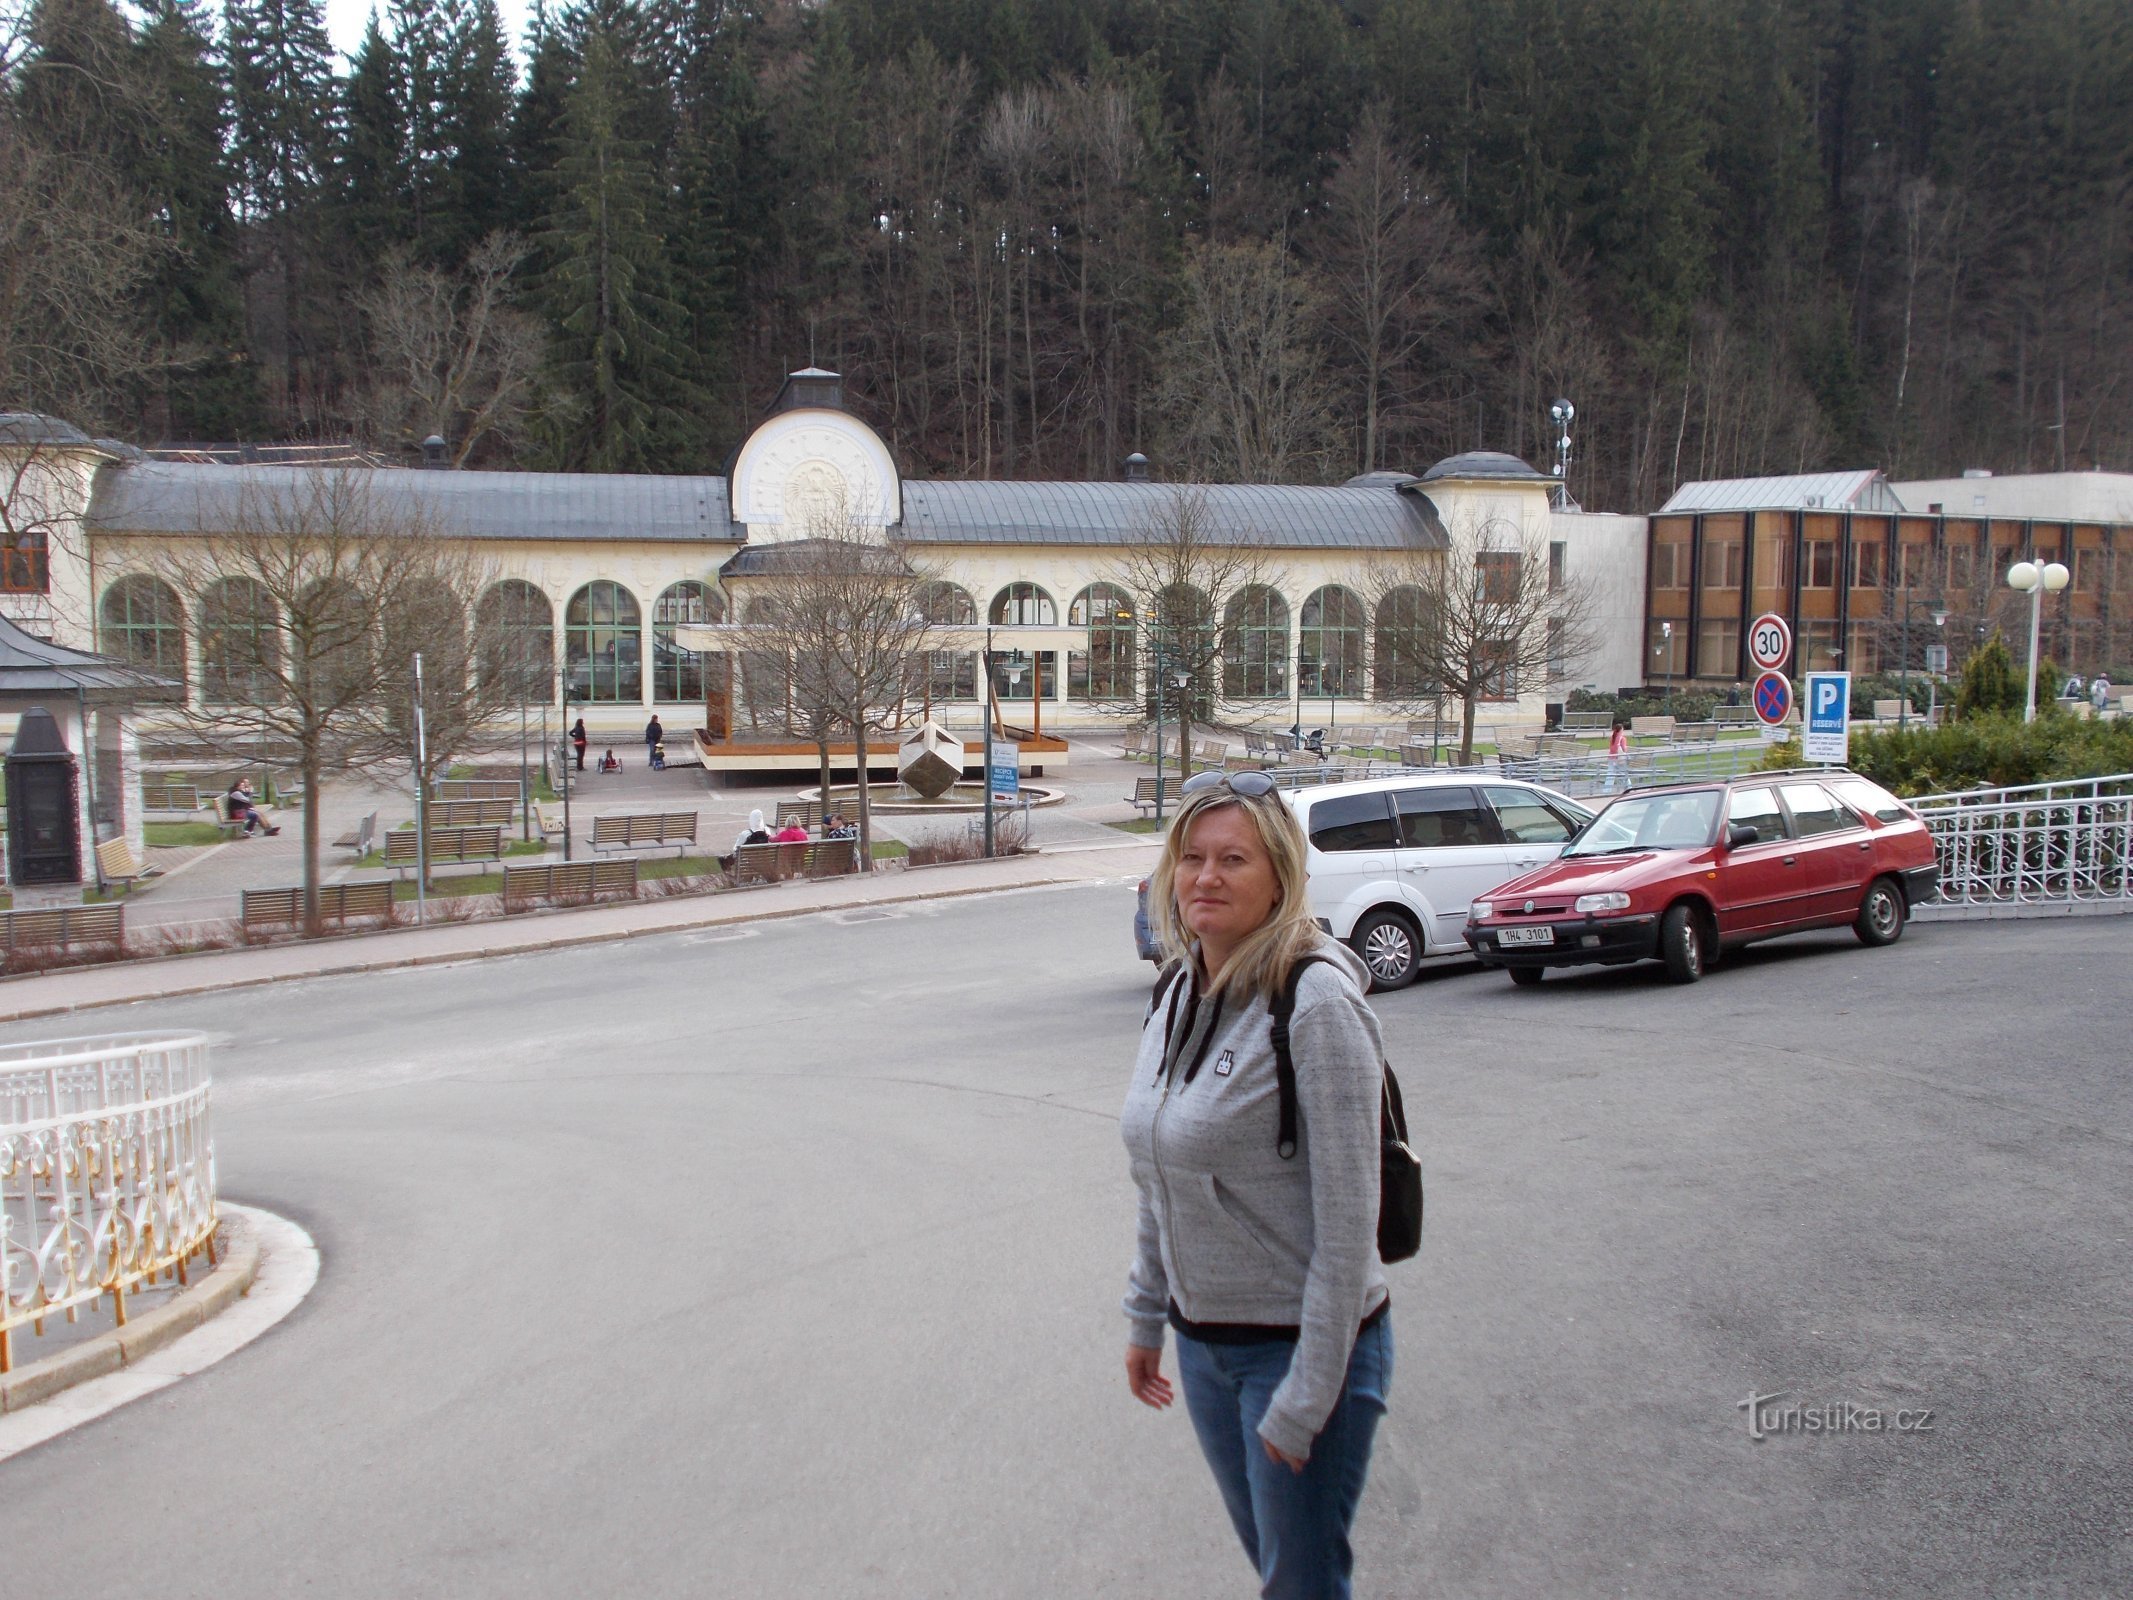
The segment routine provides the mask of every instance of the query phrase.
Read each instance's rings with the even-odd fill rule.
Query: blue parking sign
[[[1808,761],[1844,763],[1848,760],[1850,685],[1851,674],[1847,672],[1819,672],[1807,674],[1803,718],[1802,755]]]
[[[1019,803],[1019,748],[1013,741],[995,742],[992,753],[992,763],[988,780],[994,802]]]

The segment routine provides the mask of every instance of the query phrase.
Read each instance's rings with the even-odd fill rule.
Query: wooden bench
[[[383,879],[318,885],[318,917],[344,926],[352,919],[389,919],[393,913],[393,882]],[[241,891],[241,923],[245,928],[294,925],[302,921],[304,892],[298,887]]]
[[[340,836],[333,841],[335,848],[351,848],[359,859],[367,855],[375,848],[376,831],[380,813],[374,811],[362,819],[356,828]]]
[[[202,803],[198,788],[190,783],[144,780],[141,785],[141,806],[144,811],[188,814],[201,809]]]
[[[1431,745],[1405,743],[1400,746],[1398,753],[1400,764],[1403,768],[1428,768],[1434,764],[1434,752]]]
[[[781,801],[776,804],[774,830],[795,822],[812,832],[820,829],[823,819],[823,807],[820,801]]]
[[[1121,740],[1120,753],[1123,758],[1138,760],[1143,756],[1148,735],[1146,729],[1133,729],[1124,734]]]
[[[1900,699],[1877,699],[1872,702],[1873,720],[1878,723],[1890,723],[1902,720],[1904,715],[1904,702]]]
[[[1712,720],[1722,727],[1733,728],[1753,726],[1759,720],[1751,704],[1720,705],[1713,708]]]
[[[124,908],[122,904],[89,905],[0,912],[0,945],[11,951],[24,948],[68,949],[102,945],[124,947]]]
[[[532,902],[554,900],[583,901],[610,894],[636,896],[639,881],[637,857],[607,859],[504,866],[503,903],[507,911]]]
[[[539,830],[544,837],[560,837],[565,831],[563,817],[559,810],[552,811],[542,803],[535,803],[533,807],[534,819]]]
[[[1671,740],[1677,721],[1672,715],[1654,715],[1650,716],[1633,716],[1630,720],[1629,732],[1632,737]]]
[[[1610,734],[1616,714],[1606,711],[1564,711],[1560,725],[1561,731],[1567,734]]]
[[[1195,740],[1192,746],[1194,758],[1203,765],[1212,766],[1222,766],[1227,762],[1230,752],[1226,742],[1214,740]]]
[[[805,877],[811,879],[845,875],[858,871],[857,843],[854,839],[739,846],[731,859],[729,880],[738,887]]]
[[[514,797],[507,799],[483,798],[433,801],[428,811],[428,820],[431,827],[510,826],[515,814],[517,802]]]
[[[675,845],[678,857],[697,842],[698,814],[693,811],[602,815],[595,818],[592,839],[593,849]]]
[[[1677,722],[1672,732],[1671,742],[1678,744],[1691,743],[1715,743],[1720,735],[1720,725],[1715,722]]]
[[[99,843],[96,849],[100,875],[107,882],[129,883],[159,874],[160,870],[142,862],[124,836]]]
[[[500,825],[430,828],[427,837],[429,864],[433,869],[440,864],[462,864],[501,860],[504,848],[504,830]],[[385,865],[395,870],[414,869],[418,864],[418,843],[416,829],[395,829],[385,836]]]
[[[243,831],[243,822],[232,815],[226,793],[215,794],[211,802],[213,820],[225,838],[233,838]]]
[[[509,802],[514,807],[521,801],[522,786],[514,779],[508,782],[494,779],[439,779],[434,786],[434,800],[440,802]]]
[[[1150,776],[1136,779],[1135,789],[1129,800],[1140,814],[1145,815],[1151,813],[1158,803],[1158,784],[1162,785],[1162,796],[1164,801],[1175,805],[1177,784],[1168,778],[1160,779]]]

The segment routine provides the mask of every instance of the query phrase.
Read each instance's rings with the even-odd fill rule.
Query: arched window
[[[104,593],[101,610],[102,649],[160,675],[182,682],[187,679],[183,605],[174,588],[147,574],[132,574],[118,579]]]
[[[1174,704],[1177,691],[1173,676],[1180,668],[1192,674],[1191,692],[1196,716],[1211,692],[1208,673],[1217,652],[1218,643],[1212,604],[1205,593],[1193,585],[1180,583],[1169,586],[1156,596],[1148,627],[1150,696],[1164,705]]]
[[[1379,702],[1398,703],[1429,699],[1440,692],[1434,667],[1430,609],[1424,590],[1412,584],[1389,589],[1380,599],[1375,615],[1373,698]]]
[[[723,622],[725,611],[722,597],[702,581],[685,580],[665,588],[655,603],[653,622],[654,677],[653,693],[655,701],[701,701],[705,698],[707,655],[676,645],[673,630],[678,624]],[[713,674],[720,670],[726,657],[716,653],[709,658]]]
[[[922,697],[934,702],[977,699],[977,674],[974,654],[968,650],[929,650],[924,657],[925,686]],[[949,581],[930,581],[916,587],[913,596],[914,607],[929,623],[947,626],[971,626],[977,621],[975,602],[967,590]]]
[[[1068,652],[1068,692],[1072,698],[1092,700],[1130,700],[1135,694],[1135,610],[1131,594],[1115,584],[1097,583],[1084,588],[1071,603],[1068,616],[1070,625],[1089,628],[1089,648],[1085,651]]]
[[[1256,585],[1243,589],[1228,603],[1223,644],[1223,694],[1229,699],[1286,698],[1288,691],[1289,613],[1286,601],[1271,586]]]
[[[565,688],[567,700],[597,703],[630,703],[642,700],[641,611],[632,592],[612,580],[595,580],[578,590],[569,600],[565,615]]]
[[[1366,610],[1358,595],[1335,584],[1317,589],[1303,604],[1300,621],[1299,666],[1303,694],[1331,697],[1360,697],[1365,691]]]
[[[282,700],[279,671],[282,657],[278,609],[262,584],[245,577],[231,577],[210,583],[202,596],[200,614],[201,689],[205,704],[269,704]]]
[[[993,599],[988,618],[995,625],[1057,625],[1057,605],[1046,591],[1032,582],[1018,581],[1002,589]],[[995,652],[995,687],[999,699],[1026,700],[1035,696],[1040,672],[1027,670],[1012,674],[1002,669],[1011,655],[1027,655],[1010,647]],[[1037,655],[1045,695],[1050,696],[1057,681],[1057,652],[1045,651]]]
[[[552,603],[541,589],[524,579],[506,579],[491,586],[476,603],[477,669],[484,684],[495,684],[497,697],[521,703],[547,703],[554,693],[554,617]]]

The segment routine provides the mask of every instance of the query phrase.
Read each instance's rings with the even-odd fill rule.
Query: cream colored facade
[[[833,514],[897,540],[914,566],[965,591],[981,624],[1010,585],[1034,585],[1051,601],[1050,615],[1017,619],[1066,623],[1077,595],[1115,573],[1135,505],[1174,491],[1158,484],[941,484],[902,480],[884,441],[838,405],[788,403],[772,413],[738,451],[728,478],[616,479],[375,469],[380,489],[420,507],[440,537],[465,540],[494,581],[523,580],[546,598],[555,624],[558,710],[573,663],[572,606],[603,582],[634,601],[638,691],[628,700],[570,701],[598,742],[635,741],[653,711],[676,733],[701,724],[700,700],[660,697],[654,663],[667,657],[653,634],[661,598],[682,582],[700,583],[718,597],[703,620],[735,620],[720,570],[743,550],[801,536],[808,522]],[[1262,727],[1397,722],[1417,714],[1414,706],[1374,701],[1367,608],[1376,572],[1430,557],[1429,539],[1388,536],[1384,527],[1432,527],[1453,537],[1569,541],[1571,569],[1606,564],[1609,591],[1642,595],[1642,519],[1564,518],[1550,511],[1551,480],[1507,456],[1455,457],[1419,480],[1382,475],[1338,489],[1223,487],[1243,540],[1257,545],[1288,616],[1283,694],[1217,702],[1221,720]],[[302,471],[140,461],[94,447],[53,453],[52,490],[68,500],[68,536],[53,541],[48,594],[7,596],[10,614],[61,643],[124,655],[132,643],[110,598],[129,575],[155,573],[167,542],[227,531],[230,475]],[[1297,667],[1305,605],[1324,586],[1345,586],[1366,603],[1364,694],[1328,697]],[[1043,686],[1045,731],[1097,730],[1136,713],[1124,698],[1078,699],[1062,660]],[[1486,706],[1489,720],[1538,722],[1544,703],[1589,680],[1610,686],[1626,663],[1573,662],[1561,683],[1523,685],[1519,699]],[[198,596],[179,596],[188,684],[199,685]],[[1634,656],[1642,619],[1609,609],[1608,622]],[[641,530],[628,507],[658,497],[662,526]],[[941,708],[950,724],[978,721],[975,701]],[[1255,495],[1279,513],[1264,527],[1251,523]],[[834,374],[795,374],[820,389]]]

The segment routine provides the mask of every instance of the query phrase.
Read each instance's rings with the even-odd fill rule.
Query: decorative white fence
[[[25,1324],[42,1333],[45,1318],[56,1313],[72,1318],[108,1293],[116,1323],[126,1320],[126,1295],[167,1273],[184,1282],[189,1261],[204,1251],[212,1263],[217,1211],[207,1039],[202,1034],[131,1034],[0,1047],[0,1373],[12,1368],[14,1331]]]
[[[1910,802],[1931,828],[1939,855],[1941,904],[1954,909],[2002,915],[2086,909],[2133,911],[2133,773],[2099,778],[1926,796]]]

